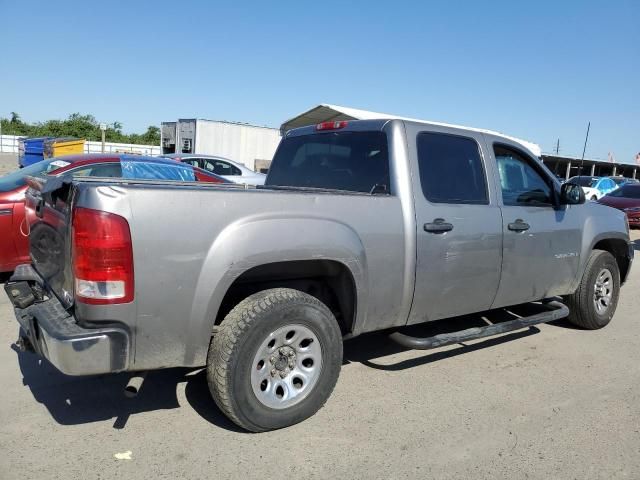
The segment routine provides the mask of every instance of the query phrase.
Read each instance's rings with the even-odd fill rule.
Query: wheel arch
[[[613,238],[603,238],[594,243],[592,250],[603,250],[608,252],[613,255],[620,271],[620,281],[622,284],[626,280],[630,267],[629,248],[628,243],[625,239],[619,238]]]
[[[331,219],[316,217],[293,218],[285,215],[272,214],[243,219],[227,227],[217,236],[204,259],[196,286],[186,334],[185,365],[200,365],[205,362],[207,350],[212,331],[245,286],[245,291],[255,290],[257,284],[261,284],[264,288],[285,287],[291,288],[307,279],[306,286],[325,287],[325,299],[327,293],[333,295],[335,300],[334,310],[343,321],[342,331],[354,332],[367,316],[361,305],[366,305],[367,289],[367,263],[364,246],[356,232],[347,225]],[[348,306],[350,297],[352,302],[352,312]]]

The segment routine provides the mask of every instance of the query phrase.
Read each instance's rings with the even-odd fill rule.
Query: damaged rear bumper
[[[69,313],[54,295],[40,300],[41,295],[35,292],[34,283],[44,284],[35,271],[29,265],[23,265],[15,271],[24,274],[19,276],[14,275],[5,286],[5,290],[14,307],[15,314],[27,341],[20,339],[23,345],[30,344],[35,352],[48,360],[64,374],[76,376],[109,373],[126,370],[129,360],[129,348],[130,342],[129,333],[123,328],[112,326],[96,328],[79,325],[73,315]],[[28,267],[30,277],[29,281],[21,280]]]

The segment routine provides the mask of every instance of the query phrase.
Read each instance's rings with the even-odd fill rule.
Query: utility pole
[[[105,123],[101,123],[100,125],[101,135],[101,152],[104,153],[105,153],[105,138],[107,126]]]
[[[557,140],[555,151],[556,156],[558,156],[559,152],[560,145],[559,142],[559,137]]]
[[[589,120],[588,125],[585,140],[582,156],[581,160],[580,171],[580,175],[582,174],[582,170],[584,159],[585,154],[587,145],[590,127],[590,122]]]

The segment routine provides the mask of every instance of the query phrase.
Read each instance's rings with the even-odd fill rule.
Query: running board
[[[389,335],[390,339],[404,347],[411,349],[426,350],[471,340],[483,338],[500,334],[532,326],[537,324],[550,322],[567,317],[569,313],[568,307],[562,303],[554,300],[544,304],[552,310],[543,312],[527,317],[523,317],[508,321],[489,325],[482,327],[476,327],[449,333],[440,334],[429,337],[415,337],[396,332]]]

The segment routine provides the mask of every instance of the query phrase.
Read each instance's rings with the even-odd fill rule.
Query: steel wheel
[[[600,316],[607,312],[611,304],[613,293],[613,280],[611,272],[606,268],[601,269],[596,278],[594,286],[593,300],[596,311]]]
[[[268,335],[263,341],[257,351],[252,362],[251,379],[252,390],[260,403],[267,407],[275,409],[282,409],[290,407],[302,401],[312,390],[319,379],[322,368],[322,346],[319,340],[312,330],[305,326],[296,324],[282,326]]]

